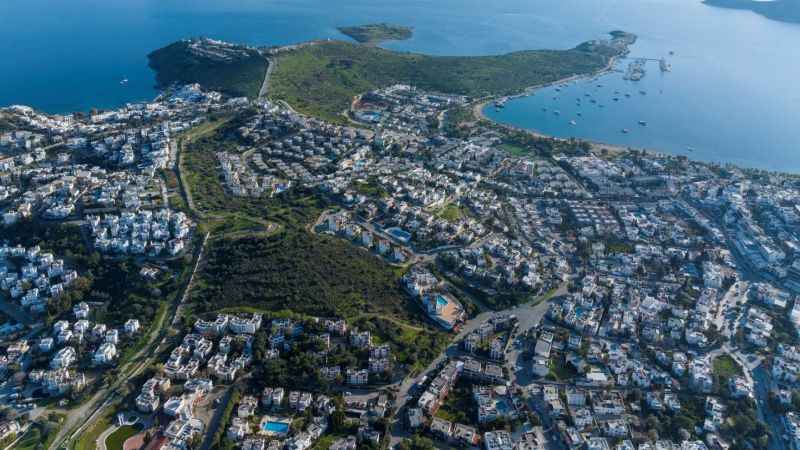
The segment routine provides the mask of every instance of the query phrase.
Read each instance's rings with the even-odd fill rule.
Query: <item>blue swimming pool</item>
[[[288,433],[289,428],[289,424],[281,422],[268,421],[263,424],[263,430],[270,433],[279,434],[284,434]]]
[[[440,295],[439,294],[436,298],[436,300],[437,304],[441,306],[445,306],[448,304],[448,300],[442,296]]]

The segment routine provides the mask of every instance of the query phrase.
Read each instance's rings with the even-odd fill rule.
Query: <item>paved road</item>
[[[414,377],[407,377],[400,385],[396,394],[395,407],[396,412],[390,430],[390,448],[393,448],[409,435],[402,423],[403,409],[411,398],[409,392],[414,385],[421,381],[424,376],[430,376],[447,357],[459,354],[458,348],[461,340],[470,333],[494,317],[501,315],[512,314],[517,317],[519,330],[526,330],[538,324],[544,316],[548,307],[548,301],[541,301],[520,305],[506,310],[494,312],[485,312],[465,322],[459,333],[455,336],[448,348],[434,360],[422,371]],[[566,282],[557,289],[558,296],[566,293]],[[515,359],[513,364],[517,364]]]
[[[269,80],[275,67],[277,66],[277,58],[264,58],[267,62],[268,66],[265,75],[258,97],[260,100],[266,97],[268,90]]]

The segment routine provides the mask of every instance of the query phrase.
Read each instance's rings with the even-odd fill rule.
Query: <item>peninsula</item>
[[[513,95],[527,88],[576,76],[589,75],[605,69],[614,58],[625,54],[637,37],[632,34],[616,31],[608,39],[591,41],[567,50],[527,50],[492,56],[433,56],[395,51],[340,41],[316,41],[279,48],[261,49],[262,54],[271,61],[269,99],[285,101],[299,112],[334,122],[343,122],[343,113],[357,95],[376,89],[396,84],[407,84],[426,90],[475,98]],[[209,89],[255,97],[264,78],[265,64],[254,49],[208,40],[178,42],[150,54],[150,64],[156,72],[160,85],[176,82],[195,82]]]
[[[362,44],[370,46],[376,46],[385,41],[398,41],[410,39],[413,34],[413,29],[408,27],[383,23],[371,24],[356,26],[339,27],[338,30],[343,34]]]

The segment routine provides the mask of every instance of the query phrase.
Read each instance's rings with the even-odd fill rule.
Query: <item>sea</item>
[[[617,70],[601,77],[543,89],[531,96],[512,100],[503,109],[487,108],[486,114],[497,121],[561,137],[577,137],[612,144],[657,150],[712,162],[800,173],[800,51],[800,25],[768,19],[752,12],[713,7],[694,0],[421,0],[2,0],[0,10],[0,105],[25,104],[53,114],[108,108],[156,97],[154,75],[147,65],[148,52],[182,38],[204,36],[254,45],[277,45],[322,38],[344,38],[335,27],[380,22],[413,26],[416,32],[411,40],[384,44],[391,49],[440,55],[487,55],[527,49],[568,49],[586,40],[602,38],[611,30],[621,29],[639,35],[630,57],[648,58],[645,77],[637,82],[625,80],[622,72],[631,60],[620,60]],[[665,58],[673,70],[661,73],[657,60]]]

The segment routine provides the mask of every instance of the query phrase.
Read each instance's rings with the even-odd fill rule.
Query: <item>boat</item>
[[[626,128],[624,128],[620,131],[624,134],[628,134],[629,132],[630,131]]]
[[[575,120],[571,120],[569,123],[569,124],[574,126],[578,124],[577,123]]]
[[[647,126],[647,122],[642,120],[640,120],[638,121],[639,125],[643,126]]]
[[[597,102],[594,98],[593,100],[592,98],[591,103],[597,103]]]
[[[626,92],[625,97],[630,98],[631,96],[628,92],[627,94]]]
[[[669,51],[669,55],[672,56],[675,54],[674,51]]]
[[[582,113],[579,112],[575,114],[577,114],[577,116],[582,116]]]
[[[555,115],[559,115],[561,114],[559,110],[556,110],[552,113]]]
[[[694,152],[695,148],[689,146],[688,148],[687,146],[687,151],[692,152]]]
[[[120,82],[119,84],[122,85],[127,85],[129,81],[127,78],[123,78]]]
[[[542,108],[542,111],[545,112],[547,111],[547,108]]]
[[[615,97],[614,96],[613,101],[618,102],[619,100],[619,98]]]
[[[638,92],[642,95],[647,95],[647,92],[643,90],[641,90]]]

